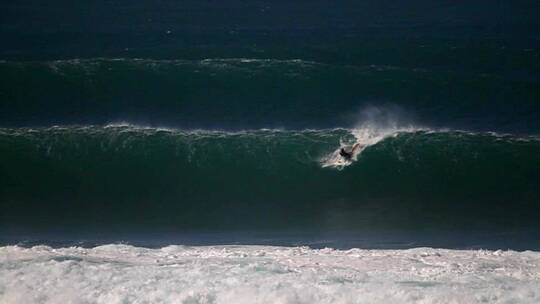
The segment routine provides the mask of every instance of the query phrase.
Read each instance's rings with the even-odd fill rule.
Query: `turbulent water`
[[[0,2],[0,246],[0,303],[539,303],[540,231],[540,7],[536,1],[336,1],[146,1],[59,1],[22,0]],[[339,155],[357,145],[349,159]]]
[[[76,247],[55,249],[45,246],[25,248],[11,246],[0,248],[0,301],[7,303],[198,303],[457,303],[539,303],[538,286],[540,279],[540,258],[538,252],[490,251],[463,251],[423,248],[404,250],[358,250],[337,251],[331,249],[315,250],[304,247],[233,246],[194,247],[170,246],[159,249],[148,249],[122,245],[108,245],[87,249]]]

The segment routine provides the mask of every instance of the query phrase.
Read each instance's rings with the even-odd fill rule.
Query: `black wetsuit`
[[[352,153],[350,152],[345,151],[344,147],[343,149],[342,147],[339,153],[340,155],[341,156],[346,159],[349,160],[352,158]]]

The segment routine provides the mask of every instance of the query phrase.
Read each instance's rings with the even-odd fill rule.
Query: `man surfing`
[[[355,151],[360,147],[360,143],[357,143],[353,145],[350,152],[348,152],[343,148],[340,149],[339,155],[348,161],[350,161],[354,155]]]

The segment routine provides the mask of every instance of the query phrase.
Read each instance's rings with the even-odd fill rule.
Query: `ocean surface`
[[[540,303],[540,61],[540,5],[535,1],[338,1],[93,1],[89,2],[21,0],[0,2],[0,273],[0,303]],[[360,147],[349,161],[339,156],[340,148]]]

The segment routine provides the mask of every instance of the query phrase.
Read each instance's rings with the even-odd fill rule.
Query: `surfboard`
[[[323,158],[321,163],[323,168],[327,167],[331,167],[339,169],[343,169],[345,167],[350,165],[357,160],[358,155],[364,150],[365,146],[361,146],[355,150],[351,158],[345,158],[340,155],[340,150],[347,147],[346,145],[342,145],[328,156]]]

